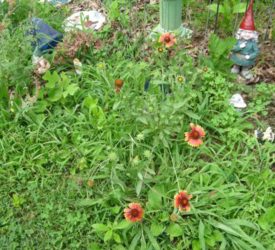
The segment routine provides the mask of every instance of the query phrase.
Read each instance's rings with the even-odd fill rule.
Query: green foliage
[[[12,28],[11,33],[7,30],[1,33],[0,40],[0,52],[1,56],[0,65],[0,84],[6,85],[6,89],[11,87],[16,90],[19,94],[23,94],[27,90],[26,88],[30,86],[32,70],[33,68],[30,61],[31,57],[32,51],[30,43],[30,38],[25,36],[24,32],[26,32],[27,28],[26,24],[21,24],[16,28]]]
[[[218,35],[212,34],[211,35],[209,41],[208,48],[209,46],[209,57],[205,59],[202,59],[207,66],[210,67],[214,70],[219,71],[225,73],[229,72],[230,68],[233,64],[231,60],[228,57],[228,56],[236,41],[234,38],[230,38],[222,39],[217,36]]]
[[[157,249],[274,249],[274,234],[272,230],[274,222],[274,174],[270,168],[273,158],[274,148],[272,143],[259,144],[253,136],[254,109],[240,112],[229,106],[229,99],[238,87],[231,82],[225,73],[230,65],[225,55],[230,49],[231,41],[224,41],[215,36],[211,36],[210,57],[206,59],[209,68],[190,57],[184,48],[185,44],[179,41],[176,48],[165,49],[163,54],[157,53],[160,43],[149,44],[143,36],[135,40],[123,30],[117,30],[107,24],[101,32],[94,33],[94,38],[102,40],[103,47],[89,51],[78,58],[83,63],[82,76],[76,75],[69,65],[58,65],[51,61],[51,70],[38,79],[39,86],[34,87],[32,78],[31,49],[28,45],[22,46],[26,29],[22,21],[16,31],[12,25],[1,34],[0,101],[0,246],[4,249],[66,249],[112,249],[116,250]],[[207,133],[200,148],[189,147],[183,134],[189,130],[189,122],[201,125]],[[144,210],[144,219],[138,223],[130,223],[124,219],[124,209],[132,202],[139,202]],[[67,7],[59,9],[61,14],[48,5],[39,5],[37,14],[60,27],[62,17]],[[182,189],[193,195],[190,212],[180,212],[174,208],[174,195]],[[265,108],[270,104],[273,86],[261,84],[255,87],[251,102],[261,101]],[[119,4],[125,3],[126,13],[132,13],[131,3],[120,1],[105,1],[107,9],[113,11],[113,20],[121,22],[124,17],[118,16]],[[123,79],[124,85],[119,93],[115,91],[114,83],[116,79]],[[172,90],[167,94],[159,87],[164,83]],[[144,84],[147,79],[151,79],[149,90],[144,92]],[[158,8],[150,7],[153,16]],[[178,76],[183,76],[184,81],[178,82]],[[256,110],[262,111],[260,104]]]
[[[55,70],[51,75],[50,71],[47,71],[45,75],[43,77],[44,80],[46,80],[45,90],[44,94],[48,97],[45,99],[51,102],[57,102],[59,101],[64,102],[64,101],[67,97],[74,96],[75,94],[79,89],[78,85],[74,83],[71,83],[71,81],[69,77],[64,73],[63,73],[59,76],[57,72]]]
[[[26,19],[28,16],[33,6],[33,5],[32,1],[24,0],[18,0],[14,1],[9,1],[12,3],[8,4],[8,1],[5,1],[2,11],[4,11],[4,15],[5,19],[8,15],[10,22],[11,20],[12,25],[16,26]]]
[[[269,229],[273,227],[275,222],[275,208],[274,206],[269,208],[268,208],[265,214],[264,214],[260,217],[259,222],[260,226],[265,230]]]
[[[219,14],[222,14],[223,19],[222,20],[221,25],[222,29],[226,30],[227,31],[232,31],[232,30],[234,26],[234,22],[236,18],[236,14],[241,13],[245,13],[247,4],[248,3],[244,2],[243,3],[238,0],[225,0],[219,7]],[[209,5],[208,4],[207,8],[214,13],[217,13],[218,6],[217,3],[214,3]]]
[[[274,98],[275,88],[274,84],[259,84],[261,85],[256,85],[256,87],[251,96],[253,99],[249,104],[249,109],[251,112],[260,114],[264,116],[266,116],[268,113],[267,108]]]
[[[128,24],[129,26],[129,22],[128,7],[127,9],[125,8],[129,2],[125,0],[118,0],[114,1],[109,1],[108,8],[109,18],[113,21],[117,21],[124,27],[126,27]],[[121,12],[124,11],[124,12],[122,15]]]

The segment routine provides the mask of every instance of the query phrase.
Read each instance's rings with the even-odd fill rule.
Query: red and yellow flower
[[[130,203],[127,208],[124,209],[124,216],[127,221],[134,222],[138,222],[142,220],[143,219],[144,211],[140,204],[138,203]]]
[[[159,42],[163,44],[168,48],[172,47],[176,42],[176,39],[174,34],[167,32],[169,33],[165,33],[160,36],[159,41]]]
[[[185,133],[185,141],[187,141],[189,145],[191,145],[193,147],[198,147],[203,144],[203,142],[202,138],[205,137],[205,133],[204,129],[200,126],[192,123],[190,124],[191,130],[192,131]]]
[[[180,211],[184,211],[189,212],[191,210],[190,203],[191,202],[189,202],[192,197],[192,195],[189,195],[187,191],[183,190],[185,191],[180,191],[179,193],[175,195],[174,200],[174,204],[175,208],[179,209]]]

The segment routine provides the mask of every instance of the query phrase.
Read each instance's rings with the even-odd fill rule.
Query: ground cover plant
[[[218,30],[217,34],[201,37],[205,27],[205,22],[209,18],[208,30],[214,29],[214,22],[211,12],[199,15],[199,10],[208,9],[209,1],[184,1],[185,22],[197,32],[191,40],[183,40],[173,34],[168,33],[154,41],[148,38],[149,33],[158,22],[158,5],[142,1],[117,1],[77,1],[57,8],[49,4],[42,4],[35,1],[7,1],[0,6],[0,168],[0,249],[113,249],[120,250],[149,249],[274,249],[275,200],[274,189],[274,143],[259,141],[254,135],[254,129],[264,129],[269,125],[274,127],[274,72],[268,70],[275,66],[269,55],[273,52],[264,49],[257,69],[262,80],[257,84],[249,86],[238,83],[235,77],[229,73],[232,64],[226,55],[235,41],[231,36],[233,30]],[[98,8],[107,14],[109,20],[100,31],[79,31],[66,34],[53,52],[44,56],[50,64],[42,74],[32,63],[31,38],[26,35],[29,28],[29,17],[34,16],[44,19],[60,32],[64,32],[62,24],[65,17],[77,8]],[[242,92],[249,106],[244,111],[237,110],[229,104],[230,97],[237,92]],[[258,19],[260,29],[265,27],[265,10],[269,3],[257,3]],[[74,59],[81,61],[80,74],[75,73]],[[272,34],[267,48],[274,48],[274,38]]]

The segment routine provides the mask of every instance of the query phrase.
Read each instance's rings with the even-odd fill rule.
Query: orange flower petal
[[[198,147],[203,144],[203,141],[200,139],[189,139],[188,142],[189,145],[193,147]]]
[[[199,132],[200,136],[203,137],[205,136],[205,132],[203,128],[201,126],[197,125],[196,125],[195,129]]]

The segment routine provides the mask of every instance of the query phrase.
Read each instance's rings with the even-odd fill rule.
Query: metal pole
[[[209,9],[208,11],[207,20],[205,30],[205,34],[209,33],[208,32],[209,23],[210,15],[211,11]],[[209,0],[209,4],[208,4],[209,6],[212,2],[212,0]]]
[[[214,32],[215,34],[216,32],[218,23],[218,19],[220,4],[220,0],[218,0],[217,9],[215,21]]]
[[[270,28],[271,30],[272,22],[273,11],[275,7],[275,0],[273,0],[272,5],[272,6],[269,12],[270,12],[268,24],[266,29],[265,38],[263,39],[267,40],[269,36],[269,33],[268,35]]]

